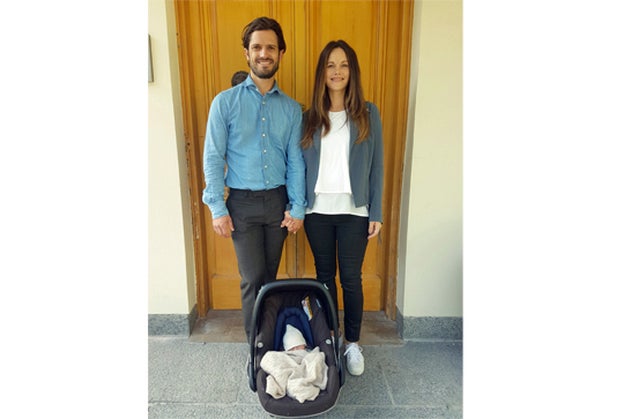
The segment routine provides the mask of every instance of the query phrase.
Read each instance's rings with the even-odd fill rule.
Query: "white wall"
[[[154,82],[148,85],[148,143],[148,194],[149,263],[148,272],[148,314],[188,314],[196,303],[189,190],[188,186],[179,82],[179,75],[175,34],[175,16],[172,2],[164,0],[148,0],[148,30],[151,37]]]
[[[415,11],[408,130],[399,247],[397,306],[404,317],[462,317],[462,305],[462,4],[460,0],[426,0],[416,2]]]

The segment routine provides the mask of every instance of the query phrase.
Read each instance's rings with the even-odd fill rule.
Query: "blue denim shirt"
[[[207,123],[203,160],[206,186],[203,192],[202,201],[210,207],[214,219],[228,214],[224,199],[224,186],[255,191],[272,189],[282,185],[286,186],[289,202],[287,207],[294,218],[303,219],[305,215],[305,166],[300,145],[301,134],[302,112],[300,104],[282,92],[276,82],[271,90],[262,96],[249,75],[244,82],[217,95],[212,102]]]

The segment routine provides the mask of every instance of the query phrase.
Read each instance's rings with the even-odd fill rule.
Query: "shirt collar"
[[[250,75],[248,75],[246,79],[242,82],[243,86],[247,88],[250,87],[257,90],[257,88]],[[284,94],[281,90],[278,85],[277,79],[275,79],[273,87],[266,93],[269,94],[276,93],[280,94]]]

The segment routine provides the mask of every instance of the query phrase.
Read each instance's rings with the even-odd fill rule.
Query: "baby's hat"
[[[287,324],[285,333],[283,337],[283,342],[284,350],[288,351],[292,348],[299,345],[305,345],[306,343],[305,339],[300,331],[296,328],[289,324]]]

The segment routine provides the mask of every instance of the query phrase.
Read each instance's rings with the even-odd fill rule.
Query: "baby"
[[[304,350],[306,349],[306,343],[305,339],[300,331],[295,327],[289,324],[287,324],[285,332],[283,338],[283,346],[285,351]]]
[[[307,400],[313,400],[319,395],[321,390],[326,390],[328,378],[328,366],[325,360],[325,353],[321,352],[319,346],[312,349],[308,348],[304,337],[299,329],[287,323],[282,341],[284,350],[270,350],[265,353],[260,362],[260,366],[266,373],[266,393],[277,399],[288,396],[303,404]]]

